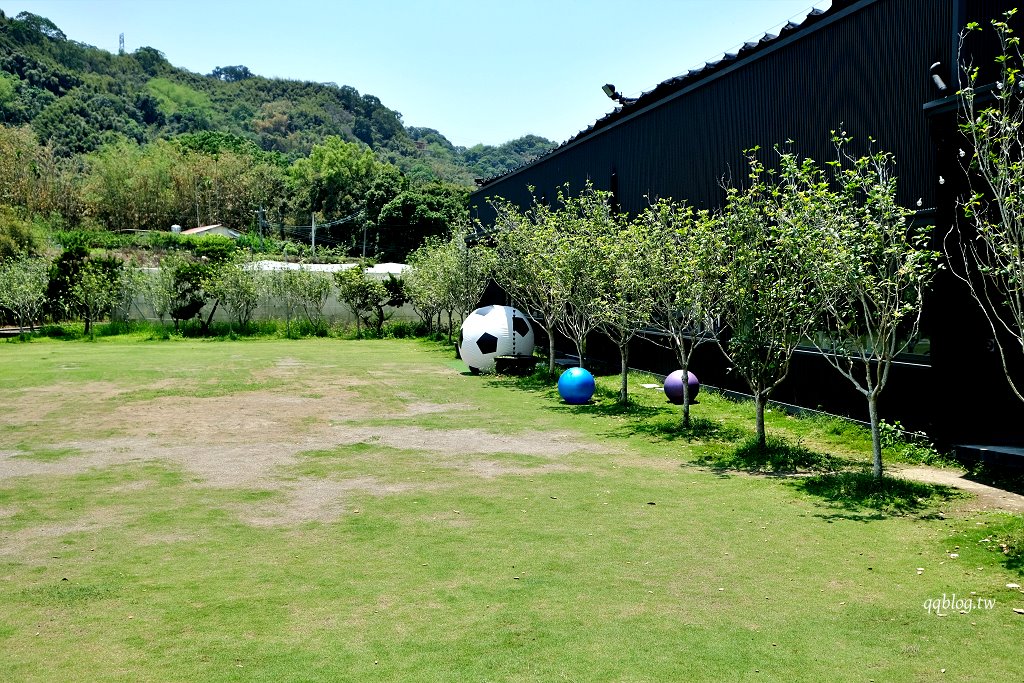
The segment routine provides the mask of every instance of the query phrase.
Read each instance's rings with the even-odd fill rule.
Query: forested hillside
[[[28,124],[61,155],[89,152],[120,136],[140,143],[185,133],[214,130],[231,133],[256,142],[262,150],[282,152],[289,160],[308,155],[314,145],[333,135],[352,142],[361,141],[412,178],[471,184],[473,179],[502,172],[552,148],[551,141],[532,135],[498,146],[455,147],[435,129],[403,127],[400,114],[383,105],[378,98],[344,85],[263,78],[242,65],[218,67],[205,76],[172,66],[156,47],[143,47],[129,54],[114,54],[71,40],[48,19],[24,12],[14,18],[0,17],[0,120],[7,125]]]
[[[204,76],[173,66],[155,47],[143,47],[131,53],[115,54],[71,40],[48,19],[26,12],[12,18],[0,15],[0,205],[4,216],[74,228],[125,230],[167,230],[176,223],[186,227],[221,222],[244,232],[258,229],[281,235],[301,235],[314,221],[322,227],[321,244],[362,252],[363,238],[370,240],[370,253],[382,258],[401,258],[425,236],[445,232],[463,213],[472,179],[504,172],[552,148],[550,141],[531,135],[498,146],[455,147],[437,130],[404,126],[400,116],[375,97],[344,85],[263,78],[241,65],[218,67]]]

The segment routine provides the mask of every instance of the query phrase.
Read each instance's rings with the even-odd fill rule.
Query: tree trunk
[[[219,299],[215,299],[214,304],[206,321],[202,326],[202,331],[204,335],[209,333],[209,329],[212,322],[212,319],[219,305]]]
[[[624,406],[628,405],[628,361],[629,351],[628,343],[619,345],[621,364],[621,376],[619,398],[619,403]]]
[[[766,446],[765,416],[765,399],[761,392],[755,392],[754,397],[756,417],[756,435],[758,447],[763,450]]]
[[[683,380],[682,388],[683,394],[682,425],[683,429],[689,429],[691,425],[690,414],[690,400],[688,380],[688,359],[685,346],[685,340],[679,335],[674,335],[675,349],[679,366],[682,370]]]
[[[381,339],[383,332],[383,325],[385,321],[385,315],[383,307],[379,306],[376,309],[376,318],[375,320],[376,336]]]
[[[549,376],[553,378],[555,374],[555,329],[553,325],[547,328],[548,340],[548,349],[549,355],[548,368]]]
[[[683,380],[682,385],[683,400],[682,419],[682,427],[685,429],[689,429],[691,425],[690,420],[690,401],[688,377],[688,371],[685,365],[682,369]]]
[[[883,474],[882,463],[880,428],[877,401],[877,394],[873,392],[868,395],[868,402],[872,439],[873,463],[873,475],[876,480],[881,480]]]

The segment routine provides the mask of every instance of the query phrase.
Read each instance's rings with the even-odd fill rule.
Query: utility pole
[[[315,255],[315,242],[316,230],[315,213],[311,214],[312,218],[311,229],[311,250],[313,255]]]

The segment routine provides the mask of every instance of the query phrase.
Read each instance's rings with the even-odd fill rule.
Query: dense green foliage
[[[131,53],[116,55],[70,39],[49,20],[24,11],[12,18],[0,15],[0,122],[10,126],[27,124],[61,156],[94,151],[105,144],[124,139],[148,143],[185,133],[222,132],[243,138],[263,150],[279,152],[291,160],[306,156],[331,136],[365,145],[416,180],[471,184],[474,177],[486,177],[509,170],[553,147],[550,141],[530,135],[499,146],[479,145],[468,148],[454,146],[438,130],[404,127],[401,114],[385,106],[373,95],[361,93],[349,86],[261,77],[242,65],[217,67],[208,75],[195,74],[171,65],[157,48],[143,47]]]

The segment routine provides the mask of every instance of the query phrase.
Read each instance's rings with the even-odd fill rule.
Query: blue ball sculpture
[[[595,381],[593,375],[585,369],[580,367],[573,367],[562,373],[557,384],[560,396],[569,404],[578,405],[587,403],[591,398],[595,390]]]

